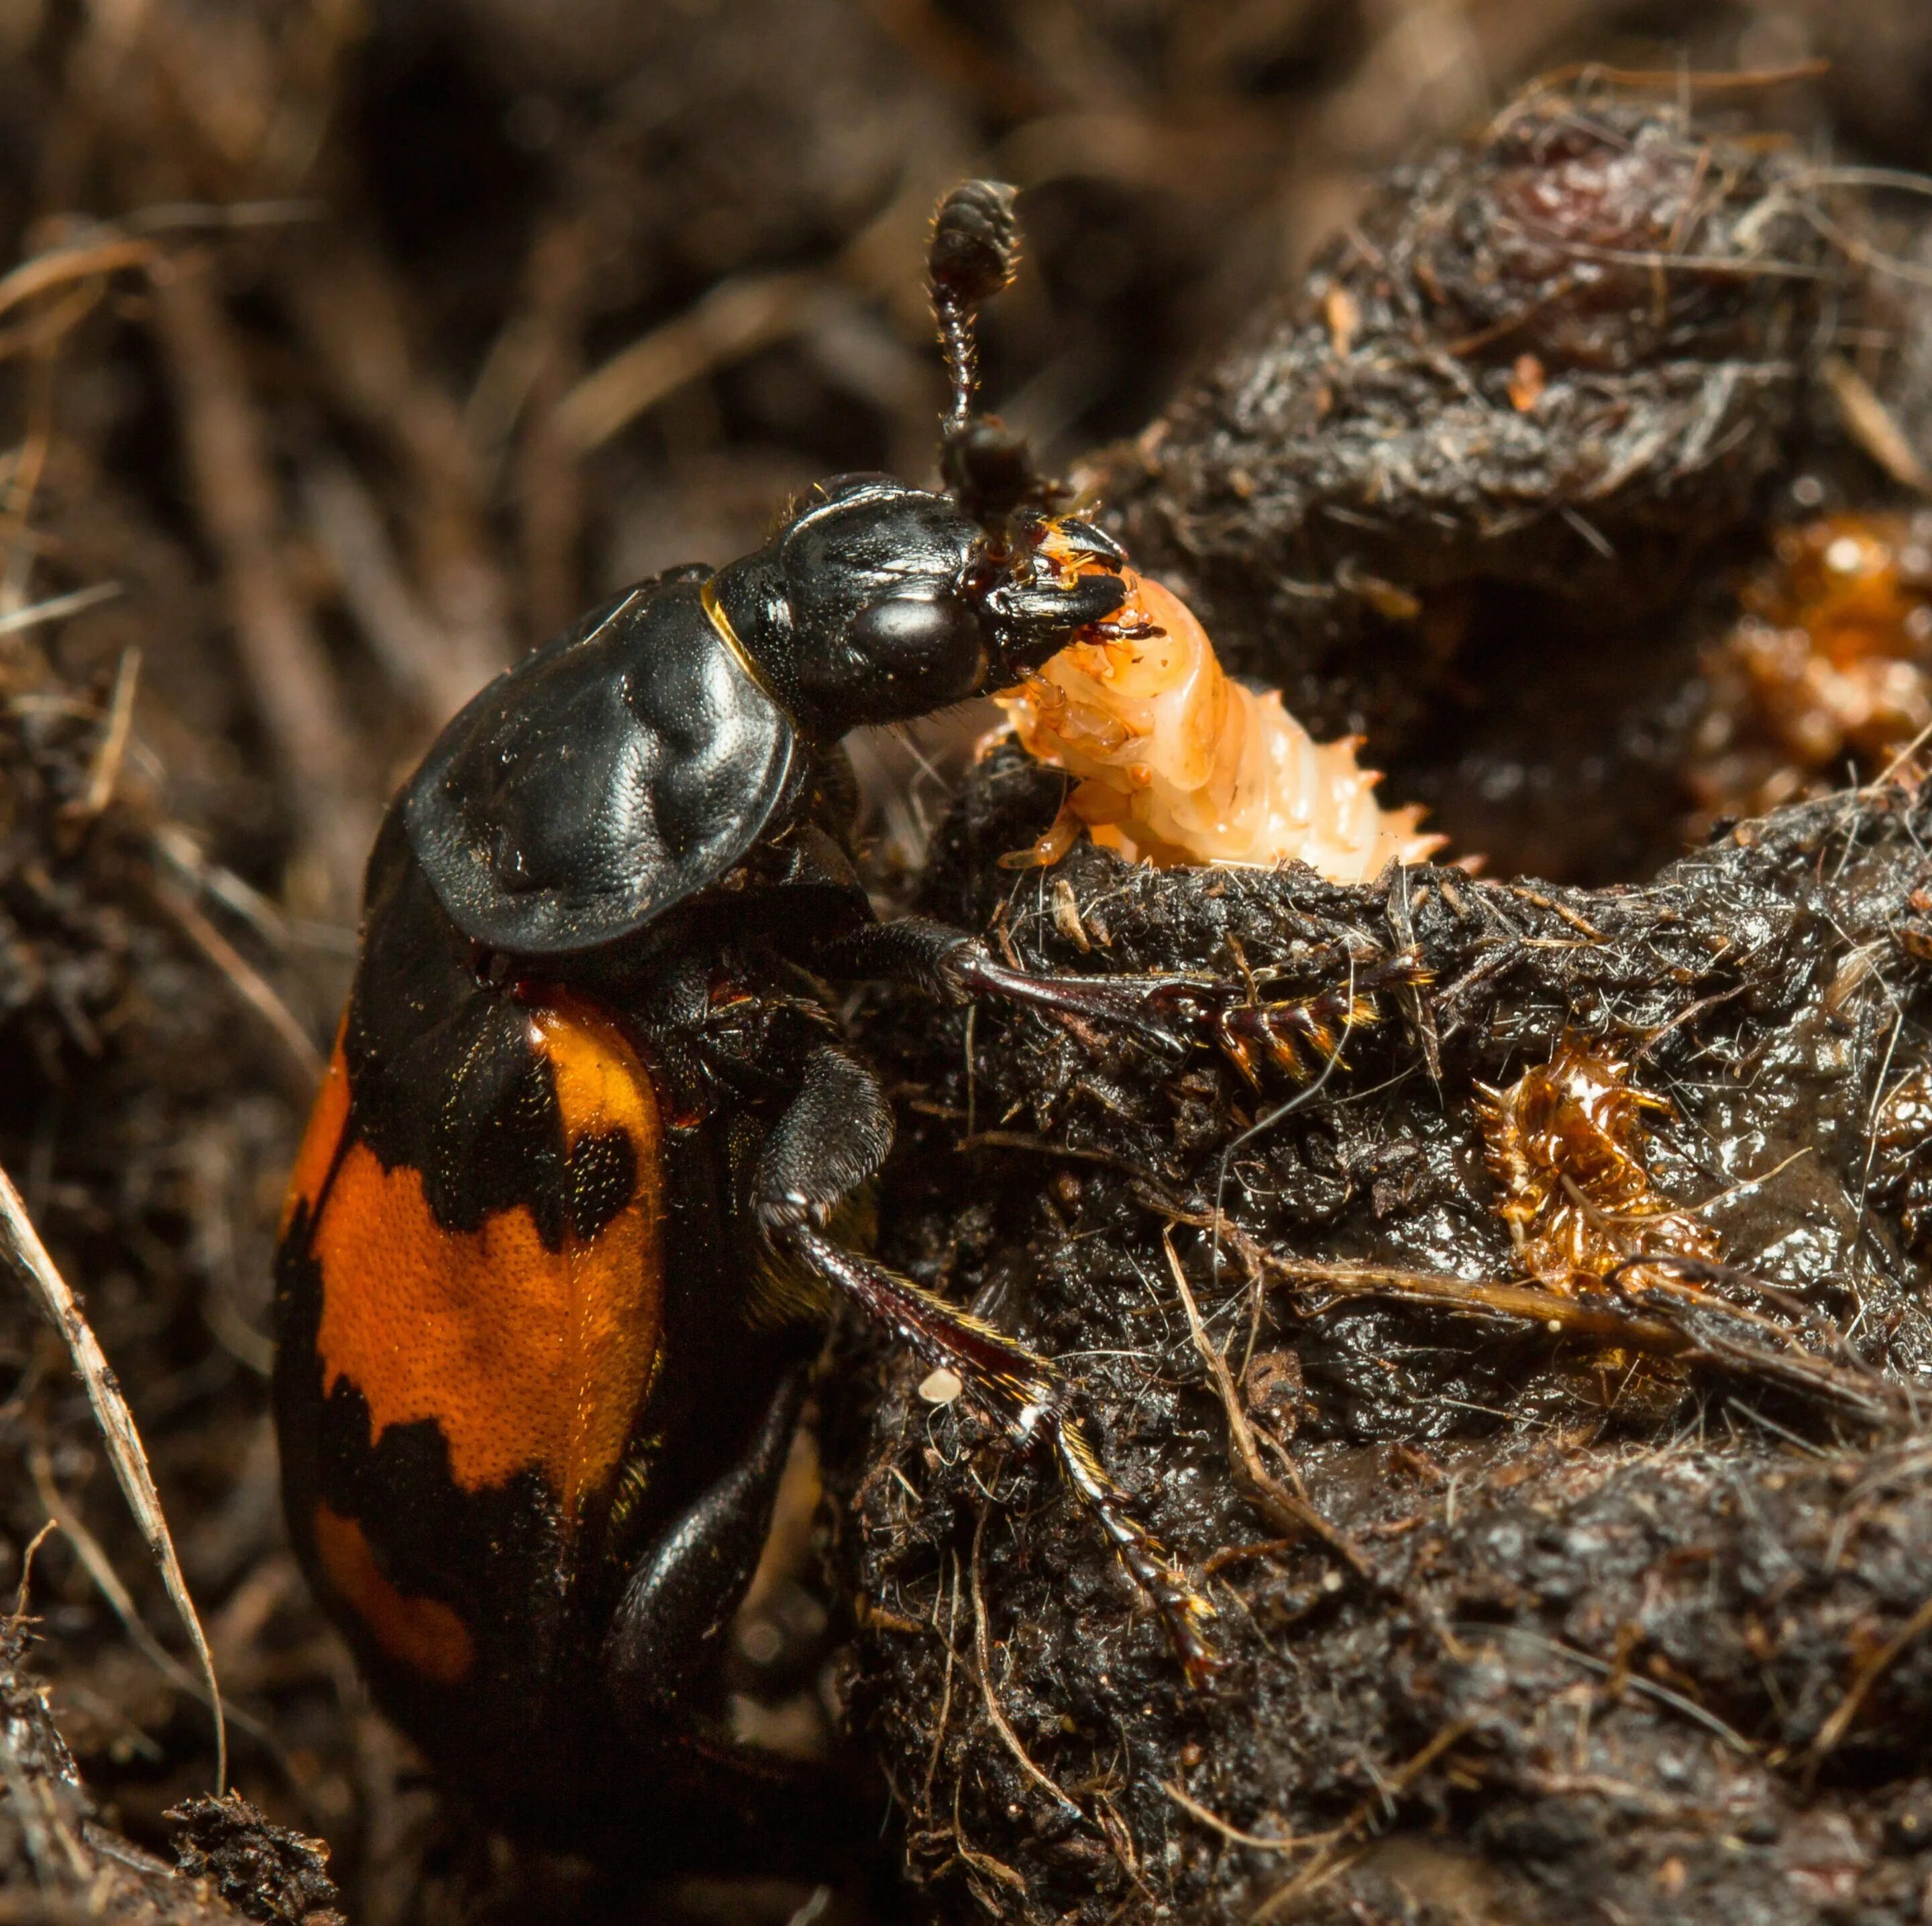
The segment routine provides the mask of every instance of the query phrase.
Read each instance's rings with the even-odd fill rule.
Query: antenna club
[[[948,402],[940,422],[940,467],[946,485],[968,515],[985,529],[994,548],[1003,550],[1012,538],[1012,520],[1022,506],[1056,500],[1061,491],[1036,471],[1024,440],[992,418],[976,411],[979,356],[974,323],[976,308],[1010,284],[1018,266],[1022,236],[1016,209],[1017,190],[1010,184],[973,179],[956,188],[941,202],[934,215],[928,262],[930,290],[948,380]]]
[[[962,184],[947,194],[935,213],[928,256],[928,274],[935,302],[944,307],[970,306],[989,298],[1011,284],[1020,262],[1021,230],[1016,207],[1017,190],[1010,184],[974,179]]]

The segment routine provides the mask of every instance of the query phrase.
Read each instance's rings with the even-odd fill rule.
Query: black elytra
[[[842,1789],[731,1740],[720,1679],[724,1634],[758,1557],[826,1310],[848,1301],[959,1379],[1019,1443],[1050,1450],[1156,1611],[1188,1677],[1208,1674],[1207,1601],[1138,1520],[1074,1419],[1071,1382],[1049,1361],[890,1270],[862,1249],[866,1197],[893,1137],[882,1084],[822,1000],[824,982],[891,979],[956,1001],[986,994],[1122,1022],[1168,1042],[1225,1016],[1226,986],[1195,979],[1034,975],[1000,964],[976,938],[918,918],[878,922],[854,874],[846,734],[1009,686],[1120,604],[1122,556],[1099,531],[1064,514],[1014,436],[972,409],[971,307],[1010,279],[1018,241],[1010,190],[976,182],[948,198],[935,223],[931,283],[954,390],[943,437],[944,494],[866,475],[815,487],[754,554],[643,582],[496,680],[452,722],[390,808],[369,865],[362,951],[336,1053],[294,1174],[277,1264],[275,1406],[290,1528],[306,1573],[387,1710],[495,1822],[554,1840],[625,1848],[672,1864],[809,1863],[836,1836]]]

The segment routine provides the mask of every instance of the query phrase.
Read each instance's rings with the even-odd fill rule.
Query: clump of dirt
[[[226,1900],[251,1918],[279,1926],[344,1926],[338,1891],[326,1873],[328,1852],[325,1842],[270,1823],[239,1794],[200,1796],[172,1810],[168,1816],[179,1826],[175,1849],[182,1870],[192,1876],[211,1880]]]
[[[1363,213],[1137,442],[1103,460],[1097,472],[1130,553],[1181,589],[1235,667],[1285,687],[1289,708],[1320,736],[1366,734],[1397,796],[1430,802],[1460,848],[1485,851],[1496,867],[1597,882],[1652,868],[1678,848],[1685,734],[1698,715],[1696,640],[1685,589],[1724,540],[1761,524],[1771,484],[1802,460],[1828,322],[1860,279],[1813,168],[1796,150],[1732,137],[1644,90],[1590,85],[1532,88],[1472,140],[1390,173]]]
[[[82,1789],[74,1760],[49,1708],[46,1689],[24,1669],[28,1639],[23,1621],[16,1617],[0,1622],[0,1762],[9,1796],[0,1816],[0,1866],[10,1886],[37,1894],[40,1916],[141,1922],[143,1926],[238,1926],[244,1915],[231,1909],[208,1884],[134,1847],[101,1822],[97,1808]]]
[[[1786,462],[1816,328],[1834,277],[1832,253],[1805,214],[1816,194],[1798,159],[1693,130],[1672,108],[1638,95],[1533,91],[1472,141],[1390,173],[1360,220],[1323,251],[1282,304],[1264,314],[1109,472],[1121,526],[1142,566],[1172,568],[1240,667],[1283,680],[1294,708],[1328,728],[1372,717],[1378,740],[1400,745],[1426,711],[1430,655],[1454,652],[1478,584],[1540,592],[1582,610],[1608,596],[1625,617],[1668,607],[1712,539],[1752,518],[1761,482]],[[1374,641],[1402,692],[1337,677],[1337,662]]]
[[[915,1873],[956,1913],[1084,1918],[1572,1918],[1815,1920],[1827,1905],[1904,1918],[1932,1869],[1914,1820],[1928,1792],[1921,1736],[1932,1708],[1932,1533],[1916,1414],[1932,1364],[1932,1329],[1898,1204],[1926,1138],[1881,1162],[1872,1130],[1880,1100],[1926,1060],[1928,967],[1914,952],[1932,795],[1897,785],[1846,794],[1746,825],[1638,888],[1563,890],[1413,870],[1356,890],[1292,872],[1146,872],[1087,847],[1016,888],[993,865],[1052,813],[1054,782],[1010,750],[980,767],[950,828],[926,907],[998,935],[1029,966],[1250,975],[1262,998],[1292,1000],[1413,950],[1429,980],[1391,993],[1316,1081],[1256,1093],[1208,1048],[1166,1055],[1127,1038],[981,1008],[936,1024],[881,1008],[866,1027],[908,1093],[908,1133],[882,1214],[890,1253],[922,1280],[1076,1363],[1109,1457],[1214,1598],[1226,1670],[1193,1694],[1090,1521],[1039,1467],[1013,1461],[967,1403],[927,1405],[912,1360],[869,1358],[870,1417],[830,1440],[841,1569],[861,1601],[850,1686],[854,1719],[886,1766]],[[1507,1086],[1571,1040],[1628,1060],[1654,1198],[1697,1223],[1702,1255],[1537,1285],[1486,1166],[1479,1085]]]

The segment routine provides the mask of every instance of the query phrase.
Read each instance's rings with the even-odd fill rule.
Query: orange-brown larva
[[[1566,1032],[1548,1062],[1532,1068],[1504,1090],[1478,1084],[1474,1104],[1489,1172],[1499,1194],[1498,1205],[1526,1271],[1550,1288],[1566,1292],[1600,1280],[1617,1264],[1648,1254],[1667,1252],[1709,1261],[1719,1256],[1718,1239],[1708,1226],[1653,1190],[1645,1157],[1645,1116],[1670,1116],[1669,1101],[1631,1083],[1630,1062],[1603,1046]]]
[[[1712,695],[1690,773],[1691,786],[1707,820],[1721,815],[1758,814],[1785,802],[1840,786],[1851,770],[1872,776],[1932,724],[1932,514],[1830,514],[1779,532],[1773,560],[1744,585],[1742,616],[1705,664]]]
[[[1336,882],[1369,882],[1390,862],[1425,861],[1444,839],[1420,831],[1418,808],[1382,809],[1372,795],[1379,774],[1358,765],[1354,739],[1317,745],[1284,707],[1279,692],[1254,692],[1225,675],[1202,624],[1179,598],[1159,583],[1126,571],[1127,598],[1115,616],[1078,639],[1000,700],[1018,740],[1030,754],[1077,778],[1055,822],[1034,847],[1007,860],[1028,864],[1057,861],[1084,827],[1095,842],[1154,865],[1216,864],[1266,866],[1299,859]]]

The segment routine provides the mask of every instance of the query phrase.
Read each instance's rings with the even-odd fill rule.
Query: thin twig
[[[158,256],[152,242],[118,237],[104,240],[97,236],[84,244],[53,250],[25,262],[0,279],[0,314],[50,290],[79,279],[104,275],[133,268],[151,266]]]
[[[1840,356],[1828,354],[1820,361],[1820,371],[1835,402],[1845,427],[1860,446],[1892,480],[1922,494],[1932,494],[1932,476],[1898,422],[1864,377]]]
[[[961,1826],[958,1810],[962,1783],[955,1780],[952,1834],[956,1858],[970,1869],[980,1871],[1022,1894],[1023,1900],[1029,1890],[1024,1877],[1015,1869],[989,1854],[972,1846],[966,1838]]]
[[[980,1579],[979,1554],[988,1510],[982,1508],[976,1525],[969,1569],[970,1593],[975,1616],[975,1644],[978,1672],[986,1711],[994,1730],[1029,1779],[1048,1795],[1060,1808],[1085,1823],[1087,1816],[1067,1794],[1032,1760],[998,1705],[991,1676],[987,1619]]]
[[[939,1762],[950,1712],[956,1650],[955,1636],[959,1600],[958,1576],[956,1553],[952,1560],[952,1587],[946,1636],[946,1654],[944,1670],[941,1699],[921,1796],[920,1810],[922,1814],[930,1812],[932,1789]],[[938,1598],[934,1598],[934,1620],[936,1626]]]
[[[1576,910],[1543,892],[1520,884],[1509,884],[1505,886],[1514,896],[1553,914],[1592,943],[1600,944],[1611,940]]]
[[[254,706],[271,740],[301,823],[323,856],[338,906],[354,903],[375,824],[373,800],[359,777],[353,739],[322,644],[284,563],[276,486],[236,344],[204,262],[178,260],[154,280],[156,315],[178,394],[183,438],[202,521],[221,563],[236,637]]]
[[[1388,1806],[1440,1757],[1474,1730],[1474,1720],[1462,1718],[1444,1727],[1397,1771],[1362,1802],[1322,1846],[1308,1866],[1270,1896],[1250,1916],[1250,1926],[1263,1926],[1328,1876],[1345,1842],[1353,1837],[1365,1835],[1378,1810]]]
[[[1253,1849],[1286,1854],[1319,1848],[1340,1837],[1339,1832],[1333,1830],[1312,1834],[1274,1838],[1247,1832],[1236,1828],[1188,1795],[1184,1790],[1171,1781],[1157,1781],[1163,1791],[1182,1809],[1203,1824],[1234,1843]]]
[[[970,1132],[958,1139],[953,1148],[962,1154],[982,1148],[1006,1149],[1092,1163],[1133,1175],[1144,1174],[1144,1167],[1130,1159],[1106,1151],[1014,1131],[989,1130]]]
[[[399,506],[406,526],[415,584],[442,637],[439,674],[479,687],[510,659],[509,589],[488,515],[490,480],[460,406],[421,359],[405,315],[408,303],[391,264],[368,234],[337,226],[314,248],[283,252],[283,291],[332,400],[352,414],[389,454],[402,478]]]
[[[49,1516],[22,1553],[22,1567],[12,1617],[17,1621],[26,1618],[33,1565],[37,1554],[47,1538],[59,1528],[57,1520]]]
[[[76,1507],[55,1484],[50,1457],[44,1444],[36,1443],[28,1449],[28,1468],[38,1496],[51,1516],[50,1522],[64,1534],[90,1578],[137,1648],[174,1685],[206,1702],[206,1684],[162,1646],[141,1618],[137,1605],[100,1544],[80,1516]]]
[[[1564,88],[1576,82],[1593,82],[1617,88],[1636,90],[1669,88],[1703,92],[1754,91],[1823,76],[1831,70],[1831,61],[1821,56],[1810,56],[1779,66],[1744,70],[1693,71],[1681,70],[1619,68],[1592,60],[1573,61],[1535,76],[1520,92],[1499,122],[1542,92]]]
[[[130,1411],[90,1326],[36,1232],[18,1192],[4,1170],[0,1168],[0,1244],[41,1308],[62,1334],[90,1402],[119,1484],[188,1634],[206,1682],[217,1744],[216,1792],[225,1791],[227,1776],[227,1736],[213,1658],[181,1568],[146,1456]]]
[[[1568,1295],[1527,1285],[1471,1280],[1394,1267],[1335,1263],[1285,1256],[1207,1212],[1190,1212],[1143,1185],[1136,1194],[1161,1216],[1214,1232],[1246,1262],[1293,1288],[1324,1289],[1340,1298],[1364,1298],[1436,1307],[1483,1318],[1542,1327],[1551,1334],[1579,1334],[1780,1386],[1831,1406],[1873,1428],[1882,1428],[1906,1414],[1903,1392],[1876,1373],[1832,1363],[1796,1347],[1798,1334],[1723,1300],[1704,1296],[1678,1302],[1654,1289],[1646,1296],[1644,1312],[1627,1310],[1599,1294]],[[1790,1346],[1775,1350],[1717,1328],[1724,1321],[1779,1333]]]
[[[319,463],[302,479],[302,495],[309,521],[330,561],[345,604],[392,682],[418,704],[427,719],[439,723],[463,706],[499,668],[473,636],[449,634],[422,604],[404,574],[374,500],[345,462]]]
[[[248,962],[184,892],[168,880],[157,877],[152,886],[155,900],[197,949],[223,974],[242,1000],[257,1013],[282,1046],[306,1093],[320,1083],[326,1066],[323,1057],[272,986]]]
[[[326,217],[326,204],[320,200],[300,198],[272,198],[228,202],[171,202],[153,203],[122,216],[118,225],[128,233],[143,236],[194,229],[238,230],[316,222]]]
[[[130,1592],[74,1503],[59,1489],[53,1478],[51,1460],[44,1445],[37,1444],[30,1448],[28,1464],[38,1496],[52,1516],[44,1531],[58,1528],[73,1546],[80,1562],[138,1649],[177,1688],[205,1705],[214,1706],[206,1682],[166,1650],[147,1626]],[[279,1744],[262,1724],[225,1699],[220,1706],[224,1718],[254,1737],[278,1759],[282,1756]]]
[[[1742,1758],[1756,1759],[1757,1748],[1715,1714],[1672,1688],[1634,1672],[1623,1671],[1608,1661],[1521,1625],[1478,1624],[1463,1627],[1472,1636],[1498,1635],[1525,1640],[1599,1676],[1616,1681],[1619,1686],[1672,1708],[1712,1734]]]
[[[1864,793],[1869,795],[1886,788],[1932,737],[1932,723],[1929,723],[1897,753],[1883,770],[1866,786]]]
[[[532,332],[533,357],[514,476],[521,534],[522,584],[526,617],[535,633],[550,634],[572,619],[581,605],[580,565],[586,510],[580,448],[564,424],[562,411],[582,374],[584,334],[595,259],[595,244],[589,215],[579,212],[550,216],[539,223],[529,248],[525,268],[525,302]]]
[[[1216,1384],[1228,1424],[1230,1457],[1236,1483],[1252,1502],[1281,1528],[1310,1533],[1330,1546],[1364,1582],[1376,1583],[1378,1576],[1372,1565],[1354,1541],[1303,1497],[1271,1474],[1262,1460],[1250,1425],[1226,1360],[1208,1334],[1173,1242],[1171,1228],[1163,1232],[1163,1245],[1197,1352]]]
[[[1841,1742],[1873,1685],[1912,1644],[1932,1629],[1932,1597],[1928,1597],[1889,1641],[1864,1660],[1843,1700],[1821,1727],[1809,1750],[1809,1763],[1814,1770]]]
[[[20,608],[0,617],[0,635],[11,634],[63,619],[120,595],[124,590],[118,582],[105,582],[91,585]]]
[[[688,383],[773,344],[806,325],[812,313],[812,298],[827,285],[825,275],[808,270],[737,274],[721,282],[688,309],[629,345],[579,381],[559,404],[554,417],[558,430],[578,453],[587,453],[611,439],[635,418]]]
[[[106,722],[91,767],[88,785],[74,813],[82,820],[91,820],[104,813],[112,802],[130,735],[134,699],[142,661],[140,649],[131,646],[122,650],[110,699]]]

